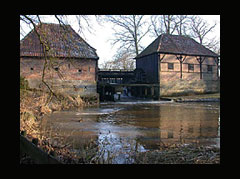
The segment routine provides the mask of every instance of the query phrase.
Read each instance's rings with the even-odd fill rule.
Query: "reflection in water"
[[[73,144],[73,148],[77,149],[92,140],[98,141],[100,150],[104,150],[113,153],[121,151],[121,153],[126,159],[126,153],[131,150],[144,151],[158,148],[163,145],[178,143],[197,143],[205,145],[215,145],[220,147],[220,128],[219,103],[168,103],[154,103],[124,104],[119,103],[111,104],[103,104],[96,108],[89,108],[78,111],[66,111],[56,112],[43,120],[42,126],[42,130],[45,135],[49,135],[52,138],[61,138],[62,141]],[[123,163],[127,161],[120,161],[124,158],[119,155],[118,163]],[[104,153],[104,155],[109,155],[109,153]]]

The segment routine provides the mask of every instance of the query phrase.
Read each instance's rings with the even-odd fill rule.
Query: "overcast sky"
[[[99,57],[99,64],[104,63],[104,61],[112,60],[112,59],[116,52],[118,46],[112,46],[110,41],[108,41],[114,37],[112,36],[113,32],[112,25],[109,23],[105,23],[101,25],[98,24],[93,15],[93,18],[90,18],[90,22],[92,26],[93,32],[91,33],[86,30],[84,30],[84,34],[80,34],[80,36],[86,40],[91,46],[97,50],[98,51],[96,51]],[[209,24],[213,24],[216,20],[217,26],[216,25],[215,30],[208,34],[207,38],[218,37],[220,37],[220,15],[201,15],[201,17],[208,21]],[[147,47],[155,38],[150,35],[146,36],[142,39],[142,46]],[[58,23],[58,21],[52,16],[43,16],[45,17],[41,20],[44,22],[54,23]],[[74,30],[77,32],[79,30],[77,21],[73,19],[69,18],[69,22]],[[25,34],[29,32],[30,31],[29,27],[24,27],[23,29]],[[24,38],[23,37],[20,32],[20,39]]]

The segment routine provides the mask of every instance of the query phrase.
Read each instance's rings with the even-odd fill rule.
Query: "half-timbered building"
[[[189,37],[180,35],[176,35],[162,34],[156,39],[136,57],[136,69],[141,69],[144,71],[146,78],[146,83],[155,84],[159,84],[158,90],[154,90],[156,94],[160,96],[179,95],[193,93],[204,93],[219,92],[219,55],[218,55]]]

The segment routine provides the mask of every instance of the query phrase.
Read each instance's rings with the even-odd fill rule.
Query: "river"
[[[181,144],[198,143],[196,144],[220,147],[220,102],[206,103],[179,103],[167,101],[138,101],[136,102],[126,102],[102,103],[97,107],[92,107],[71,111],[57,111],[48,116],[43,119],[41,127],[43,134],[48,136],[52,139],[52,143],[57,145],[60,141],[71,145],[73,150],[79,150],[84,146],[93,141],[97,142],[98,146],[98,151],[102,151],[105,158],[111,154],[118,153],[115,158],[113,163],[126,163],[127,153],[132,151],[136,151],[140,152],[157,149],[164,145],[175,144]]]

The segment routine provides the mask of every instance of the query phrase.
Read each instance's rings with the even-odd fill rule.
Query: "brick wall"
[[[66,93],[72,95],[88,96],[92,96],[96,95],[96,77],[97,61],[89,59],[52,59],[47,61],[47,65],[45,75],[45,80],[52,88],[54,90],[58,92]],[[44,59],[34,58],[20,58],[20,75],[25,77],[29,82],[29,86],[32,88],[46,88],[42,83],[42,76],[44,61]],[[48,68],[51,66],[53,68]]]

